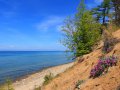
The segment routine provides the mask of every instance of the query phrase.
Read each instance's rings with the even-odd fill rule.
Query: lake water
[[[71,58],[67,58],[70,57],[71,53],[68,53],[60,51],[0,51],[0,83],[6,82],[4,81],[8,78],[9,78],[13,80],[14,80],[23,76],[36,72],[45,68],[58,65],[68,63],[73,61],[69,59]]]

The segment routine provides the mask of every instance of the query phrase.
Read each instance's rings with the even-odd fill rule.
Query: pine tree
[[[106,18],[109,18],[109,15],[111,7],[112,7],[110,3],[112,1],[110,0],[105,0],[100,4],[102,5],[97,6],[97,7],[92,9],[92,12],[95,16],[97,21],[101,21],[102,19],[102,23],[104,26],[107,22]]]
[[[120,25],[120,0],[112,0],[115,12],[115,21],[117,25]]]

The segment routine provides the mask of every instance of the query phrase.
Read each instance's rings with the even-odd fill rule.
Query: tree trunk
[[[103,25],[105,25],[106,19],[106,6],[103,10]]]

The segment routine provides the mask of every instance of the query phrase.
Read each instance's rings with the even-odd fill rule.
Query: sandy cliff
[[[119,59],[117,65],[109,68],[108,73],[105,74],[99,77],[94,79],[90,79],[89,76],[90,76],[90,72],[91,68],[93,68],[94,64],[95,66],[98,61],[98,58],[104,54],[101,52],[103,44],[102,41],[101,43],[96,50],[95,50],[89,54],[83,56],[84,61],[83,62],[79,62],[71,68],[65,72],[60,74],[59,76],[55,78],[47,85],[42,87],[42,90],[79,90],[75,88],[76,84],[77,81],[78,83],[78,80],[85,80],[85,82],[81,84],[80,89],[81,90],[117,90],[117,88],[120,84],[120,61]],[[109,53],[104,56],[109,56],[114,54],[115,55],[120,59],[120,42],[117,42],[114,47],[113,50]],[[114,38],[116,39],[120,39],[120,30],[117,31],[113,33],[112,33]]]

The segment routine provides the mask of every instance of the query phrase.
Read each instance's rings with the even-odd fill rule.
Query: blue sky
[[[0,51],[7,50],[48,50],[46,51],[53,50],[63,50],[67,49],[58,41],[62,38],[62,34],[60,30],[60,26],[63,24],[63,20],[68,16],[74,15],[75,12],[80,0],[0,0]],[[87,8],[91,8],[99,4],[102,0],[86,0]]]

